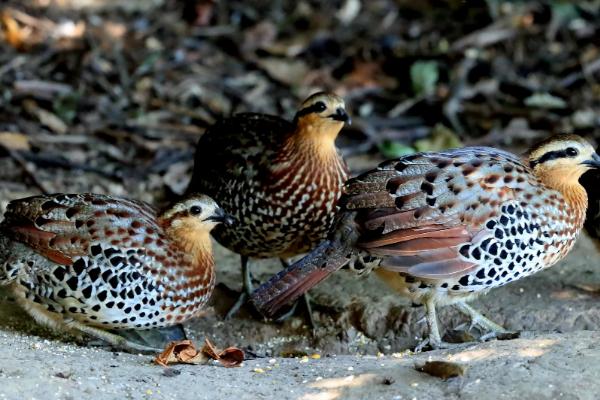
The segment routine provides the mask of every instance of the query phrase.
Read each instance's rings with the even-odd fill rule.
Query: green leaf
[[[433,129],[430,137],[415,141],[414,146],[419,152],[432,151],[439,151],[451,148],[458,148],[463,146],[462,142],[454,132],[441,124],[437,124]]]
[[[54,112],[59,118],[68,123],[71,123],[75,118],[77,114],[77,106],[81,96],[77,93],[73,93],[65,96],[59,97],[52,103],[52,107]]]
[[[417,96],[425,95],[426,96],[432,94],[435,90],[439,77],[438,64],[434,61],[417,61],[410,67],[410,74],[413,90]]]
[[[396,158],[408,155],[415,153],[415,149],[412,147],[397,141],[393,141],[386,139],[378,145],[379,150],[384,157],[389,158]]]

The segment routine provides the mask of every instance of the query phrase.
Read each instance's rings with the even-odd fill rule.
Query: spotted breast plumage
[[[586,141],[575,135],[562,135],[550,138],[534,147],[523,158],[494,148],[466,148],[437,153],[420,153],[384,163],[377,168],[348,181],[336,227],[325,242],[304,259],[274,277],[253,294],[253,300],[260,310],[272,315],[280,307],[346,264],[357,270],[374,270],[377,274],[399,292],[413,301],[425,305],[430,332],[428,343],[435,347],[444,346],[438,333],[435,305],[455,304],[477,324],[493,332],[504,330],[470,307],[466,301],[493,288],[530,275],[557,262],[569,252],[584,222],[587,204],[586,192],[577,180],[587,169],[600,167],[600,158]]]
[[[143,330],[173,326],[194,316],[208,301],[214,286],[215,276],[209,232],[214,226],[228,218],[212,199],[203,195],[194,195],[159,213],[147,203],[97,194],[58,194],[20,199],[10,202],[0,227],[0,284],[8,287],[19,303],[39,322],[55,328],[72,328],[106,340],[115,345],[131,349],[148,350],[148,346],[133,343],[113,333],[124,329]]]
[[[230,311],[229,316],[238,309],[247,294],[251,292],[251,278],[247,263],[249,258],[263,258],[278,257],[283,260],[310,250],[324,239],[334,220],[336,204],[347,176],[346,167],[335,146],[335,140],[340,130],[349,119],[342,99],[331,93],[316,93],[304,101],[292,122],[273,116],[261,114],[239,114],[221,121],[207,131],[197,144],[194,171],[189,191],[200,191],[213,197],[235,220],[235,224],[229,227],[221,226],[212,232],[219,243],[242,256],[242,266],[244,290],[236,306]]]

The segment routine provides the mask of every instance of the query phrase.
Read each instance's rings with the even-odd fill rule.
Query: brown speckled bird
[[[236,220],[232,226],[220,226],[212,232],[220,244],[241,255],[243,286],[242,294],[227,316],[236,312],[252,290],[248,258],[264,258],[279,257],[285,265],[286,259],[309,251],[326,238],[327,232],[333,224],[336,204],[347,176],[347,169],[335,146],[335,139],[345,123],[350,121],[342,98],[330,93],[317,93],[304,100],[292,123],[276,116],[250,113],[239,114],[218,122],[203,135],[197,146],[194,172],[188,192],[203,192],[214,198]]]
[[[57,194],[13,200],[8,206],[0,228],[0,285],[7,286],[18,302],[37,322],[56,329],[75,329],[129,350],[155,350],[163,344],[154,344],[151,329],[165,328],[165,335],[182,334],[182,330],[168,329],[194,316],[207,302],[214,287],[215,278],[210,235],[211,228],[229,219],[212,199],[203,195],[193,195],[159,214],[147,203],[95,194]],[[128,329],[139,334],[118,335]],[[135,337],[139,342],[128,340],[126,336]]]
[[[424,304],[430,332],[428,342],[433,347],[443,346],[437,325],[435,305],[456,304],[459,309],[471,317],[473,323],[493,332],[502,332],[502,328],[471,308],[466,302],[491,289],[532,274],[556,263],[569,252],[583,224],[587,206],[587,195],[577,179],[588,169],[600,167],[600,158],[586,141],[575,135],[554,136],[533,148],[522,158],[493,148],[473,147],[434,153],[420,153],[383,163],[377,168],[348,181],[337,224],[327,240],[309,255],[274,277],[251,296],[258,309],[270,315],[336,270],[347,264],[356,269],[375,269],[378,275],[400,293],[414,302]]]

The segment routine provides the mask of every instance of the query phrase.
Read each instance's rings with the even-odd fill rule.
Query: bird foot
[[[520,332],[516,331],[511,331],[503,330],[501,331],[492,331],[479,337],[479,341],[484,342],[494,339],[501,340],[511,340],[516,339],[520,337]]]
[[[162,351],[164,349],[148,345],[140,344],[118,334],[93,327],[85,325],[77,321],[70,320],[65,322],[65,326],[70,329],[82,332],[94,338],[99,339],[116,348],[130,352],[153,353]]]
[[[223,319],[228,320],[230,319],[239,312],[242,307],[242,306],[246,304],[249,297],[245,291],[242,291],[234,304],[229,310]]]
[[[309,327],[314,333],[316,326],[314,319],[313,320],[312,308],[309,295],[305,293],[298,301],[294,303],[290,309],[275,319],[275,322],[282,322],[286,320],[292,316],[296,314],[299,304],[302,303],[306,312],[306,321]]]
[[[433,341],[429,338],[423,340],[415,347],[414,352],[419,353],[425,351],[441,349],[451,349],[459,347],[464,343],[450,343],[442,341]]]

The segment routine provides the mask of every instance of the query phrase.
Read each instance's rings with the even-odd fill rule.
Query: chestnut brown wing
[[[475,266],[474,262],[461,255],[460,248],[465,244],[484,237],[477,234],[485,229],[484,225],[487,220],[499,215],[502,203],[514,200],[516,189],[536,182],[517,182],[517,175],[527,175],[525,166],[514,155],[489,148],[468,148],[444,153],[423,153],[384,163],[377,168],[349,181],[346,187],[346,196],[341,203],[349,211],[358,211],[356,220],[361,229],[361,237],[357,246],[382,259],[380,267],[424,278],[439,278],[461,274]]]
[[[3,222],[0,226],[1,233],[10,239],[25,244],[40,254],[59,264],[69,265],[73,262],[73,258],[88,255],[90,251],[90,246],[100,241],[114,246],[125,246],[132,247],[141,246],[149,229],[155,234],[161,231],[156,222],[156,211],[146,203],[94,194],[57,194],[45,196],[37,196],[13,201],[8,205]]]

